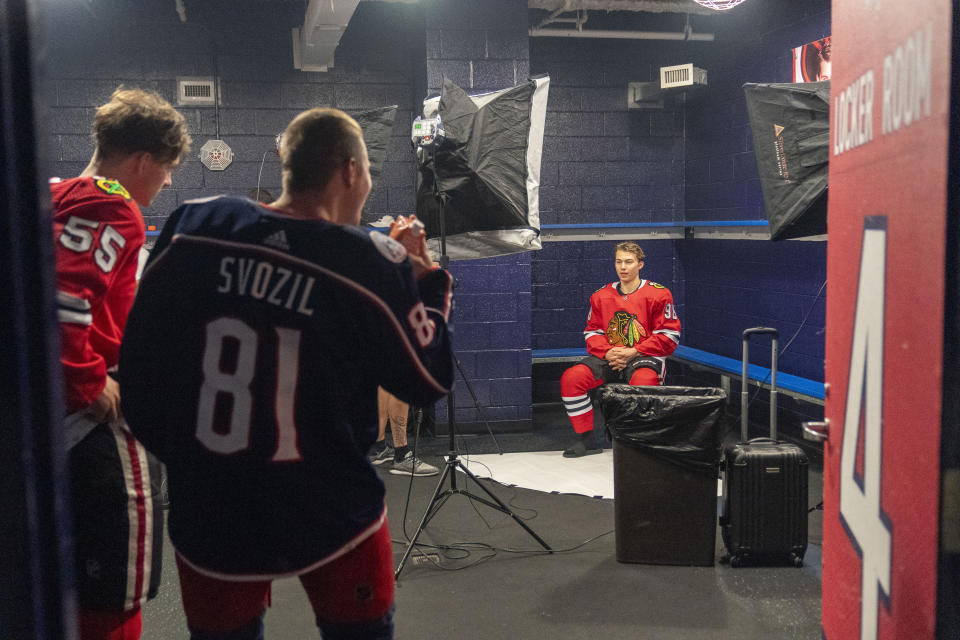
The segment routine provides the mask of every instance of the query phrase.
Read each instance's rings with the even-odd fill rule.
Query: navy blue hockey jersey
[[[209,575],[236,578],[275,577],[306,572],[346,551],[379,527],[384,513],[384,486],[366,458],[377,433],[376,387],[381,386],[404,401],[422,406],[443,396],[452,384],[453,369],[447,324],[453,279],[441,269],[415,280],[403,246],[379,232],[284,216],[246,199],[219,197],[185,203],[171,215],[144,271],[121,349],[122,410],[136,437],[168,466],[170,500],[169,531],[174,547],[192,566]]]

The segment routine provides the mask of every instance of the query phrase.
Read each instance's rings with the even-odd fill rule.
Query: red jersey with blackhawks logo
[[[619,282],[611,283],[596,291],[590,298],[590,308],[584,333],[588,354],[601,358],[614,346],[632,347],[643,355],[661,357],[670,355],[679,343],[681,326],[669,289],[660,284],[641,279],[638,289],[626,295],[621,293]]]
[[[58,318],[61,328],[61,361],[63,366],[68,410],[74,412],[90,404],[100,393],[105,385],[107,370],[117,364],[123,329],[134,298],[139,252],[145,240],[144,222],[139,208],[126,189],[115,180],[98,177],[79,177],[63,181],[51,181],[54,216],[54,240],[56,263]]]

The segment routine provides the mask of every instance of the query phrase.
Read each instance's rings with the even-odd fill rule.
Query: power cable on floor
[[[559,549],[555,549],[551,552],[541,549],[516,549],[491,545],[487,543],[467,541],[447,545],[423,543],[418,542],[416,546],[421,556],[441,570],[448,571],[457,571],[475,566],[496,556],[498,552],[531,555],[547,555],[573,552],[602,537],[615,532],[611,529],[570,547]],[[479,551],[484,550],[489,552],[471,563],[455,567],[445,567],[434,557],[429,554],[422,553],[420,548],[433,549],[442,552],[447,559],[456,560],[462,560],[471,556],[471,550]],[[459,557],[451,557],[447,555],[450,551],[465,554]],[[406,544],[401,540],[392,540],[396,544]]]

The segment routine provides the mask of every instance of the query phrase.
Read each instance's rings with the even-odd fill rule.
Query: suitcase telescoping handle
[[[744,442],[748,441],[748,410],[749,398],[748,383],[749,341],[751,336],[759,334],[772,334],[770,409],[770,438],[775,441],[777,437],[777,360],[779,331],[775,328],[767,327],[755,327],[744,330],[742,336],[743,343],[742,352],[743,356],[742,367],[741,392],[741,440]]]

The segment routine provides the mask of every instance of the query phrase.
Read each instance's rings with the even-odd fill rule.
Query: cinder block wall
[[[797,2],[774,0],[745,4],[725,14],[691,17],[694,32],[715,33],[714,43],[545,39],[531,38],[531,65],[534,71],[550,73],[553,84],[549,116],[555,125],[544,144],[544,223],[565,223],[756,220],[765,216],[742,85],[746,82],[790,82],[790,48],[830,34],[829,1]],[[682,344],[736,358],[740,356],[740,332],[751,325],[778,326],[785,342],[807,317],[803,328],[780,362],[781,370],[822,381],[825,299],[816,295],[825,279],[825,242],[798,242],[681,240],[640,242],[650,256],[643,275],[672,288],[683,325]],[[614,279],[610,241],[552,244],[534,256],[533,348],[581,346],[586,303],[595,286]],[[709,88],[688,93],[684,100],[669,96],[662,111],[627,110],[627,82],[653,80],[660,66],[691,62],[708,71]],[[678,16],[631,15],[615,13],[618,26],[669,31],[683,26]],[[756,362],[769,364],[769,353],[756,349]],[[608,26],[591,22],[589,28]]]
[[[742,84],[749,82],[792,82],[791,48],[830,34],[830,4],[828,0],[801,2],[778,1],[761,3],[747,2],[715,21],[717,38],[712,51],[699,53],[692,61],[709,71],[709,87],[689,101],[687,111],[685,191],[687,220],[737,220],[766,218]],[[825,294],[817,295],[826,278],[826,243],[801,241],[712,241],[695,240],[677,242],[678,257],[684,265],[686,301],[684,320],[684,344],[730,357],[740,358],[742,329],[763,324],[780,329],[782,347],[807,319],[795,340],[783,354],[778,366],[784,372],[823,381]],[[751,360],[769,367],[769,348],[752,349]]]
[[[543,154],[541,197],[541,223],[560,224],[675,221],[684,219],[684,109],[679,100],[667,100],[661,110],[629,109],[627,83],[659,80],[659,66],[686,62],[690,50],[703,44],[644,40],[605,40],[531,37],[531,71],[550,75],[551,87]],[[544,249],[533,255],[533,347],[538,348],[583,347],[583,330],[589,297],[596,289],[616,279],[613,263],[614,241],[544,243]],[[684,287],[673,242],[662,240],[639,240],[648,258],[642,276],[669,286],[683,318]],[[684,17],[676,14],[655,15],[620,12],[607,16],[594,12],[584,29],[623,28],[678,32],[683,30]]]
[[[102,2],[63,6],[45,17],[50,56],[46,63],[50,174],[69,177],[81,172],[94,148],[88,132],[94,111],[119,84],[156,90],[174,102],[177,76],[219,76],[223,93],[221,107],[182,107],[194,139],[194,151],[173,177],[174,185],[143,210],[148,224],[159,230],[171,211],[185,199],[222,193],[244,196],[257,185],[280,194],[280,169],[273,139],[298,112],[315,106],[333,106],[352,113],[396,103],[399,109],[383,170],[366,205],[369,213],[397,215],[415,212],[416,160],[409,139],[409,126],[428,93],[438,91],[444,74],[471,92],[502,89],[529,77],[525,2],[520,0],[424,2],[420,5],[361,2],[336,52],[335,67],[323,74],[294,70],[290,29],[303,24],[304,3],[294,2],[211,0],[186,4],[187,22],[181,22],[172,3]],[[530,424],[530,256],[522,255],[453,264],[452,272],[458,279],[455,348],[489,418],[504,430]],[[197,159],[200,145],[219,136],[235,153],[234,162],[223,172],[207,171]],[[459,375],[456,390],[459,421],[468,431],[479,416]],[[445,420],[446,404],[439,403],[440,421]],[[430,12],[429,29],[423,13]]]
[[[183,107],[195,139],[195,151],[174,177],[174,185],[145,210],[148,224],[160,228],[170,211],[185,199],[218,193],[245,194],[258,184],[278,195],[281,176],[273,138],[301,109],[328,105],[355,112],[391,104],[400,106],[383,171],[368,202],[368,211],[394,215],[413,212],[417,163],[409,145],[409,125],[427,94],[437,92],[444,74],[471,92],[500,89],[540,72],[552,76],[542,167],[541,222],[552,223],[759,219],[763,214],[741,84],[747,81],[789,81],[789,48],[830,33],[829,2],[752,1],[723,16],[691,16],[695,31],[716,32],[716,43],[532,39],[527,36],[529,13],[523,0],[431,0],[416,4],[361,2],[337,52],[335,67],[326,73],[304,73],[293,69],[290,29],[303,23],[303,5],[293,2],[210,0],[187,4],[187,22],[180,22],[172,4],[111,2],[59,6],[44,22],[48,45],[45,67],[49,174],[70,177],[84,168],[93,148],[88,131],[94,110],[118,84],[155,89],[173,101],[176,76],[219,76],[222,87],[221,107]],[[506,429],[528,424],[530,413],[530,348],[581,346],[587,299],[594,289],[614,279],[611,241],[546,244],[540,252],[452,264],[459,281],[455,347],[489,417]],[[736,358],[743,327],[771,323],[788,336],[810,308],[806,326],[781,362],[781,370],[814,378],[822,377],[823,299],[813,302],[825,275],[824,243],[695,240],[641,242],[649,257],[644,276],[671,287],[684,325],[683,343]],[[683,102],[669,99],[661,112],[627,109],[627,82],[652,80],[661,65],[692,61],[710,72],[710,89]],[[679,15],[592,14],[590,28],[625,27],[671,31],[682,28]],[[205,141],[218,137],[234,148],[235,162],[223,173],[203,169],[195,153]],[[478,417],[468,393],[458,377],[457,420],[469,430]]]
[[[501,430],[529,427],[531,416],[531,257],[528,252],[500,257],[452,262],[450,268],[459,283],[455,295],[453,344],[464,374],[469,378],[485,416]],[[479,93],[507,88],[527,79],[530,75],[527,30],[527,3],[523,0],[425,0],[426,30],[426,72],[429,94],[439,93],[444,75],[469,93]],[[481,430],[480,416],[463,378],[458,373],[454,389],[456,423],[459,431]],[[435,406],[438,423],[446,423],[448,406],[442,401]]]
[[[418,13],[403,5],[361,3],[338,48],[334,67],[324,74],[294,70],[290,28],[302,25],[304,14],[302,3],[212,1],[186,4],[187,22],[180,21],[171,2],[65,4],[46,14],[44,23],[49,52],[46,68],[50,139],[48,145],[51,174],[66,177],[76,175],[86,164],[94,147],[88,132],[96,105],[103,104],[118,85],[156,90],[175,104],[177,76],[218,76],[221,84],[220,108],[183,106],[194,141],[192,154],[173,175],[173,188],[164,190],[144,212],[147,224],[160,229],[168,214],[183,200],[220,193],[245,195],[258,185],[279,196],[280,170],[274,138],[298,112],[308,108],[330,105],[352,113],[396,103],[400,107],[383,171],[366,206],[382,213],[398,214],[412,212],[415,158],[408,139],[413,103],[413,74],[423,56]],[[208,171],[198,160],[201,144],[219,137],[234,150],[234,162],[224,171]]]

